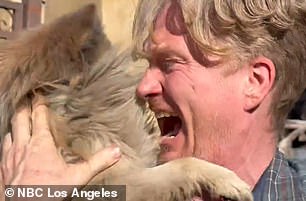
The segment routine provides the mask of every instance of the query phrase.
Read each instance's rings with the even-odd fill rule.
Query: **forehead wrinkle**
[[[172,56],[181,58],[185,60],[187,59],[185,54],[179,49],[178,49],[167,41],[158,41],[158,39],[154,38],[148,42],[149,43],[146,50],[146,51],[151,59],[153,55],[154,56],[168,56],[172,57]]]
[[[151,41],[150,39],[151,44],[150,45],[154,47],[152,48],[162,48],[166,46],[165,42],[162,42],[162,37],[161,39],[162,34],[159,34],[155,32],[153,32],[153,34],[151,36]]]
[[[168,45],[164,42],[162,40],[159,35],[155,32],[152,33],[154,34],[151,34],[150,38],[147,43],[145,50],[147,53],[152,54],[152,52],[156,53],[157,52],[162,52],[167,50],[168,49]]]
[[[165,4],[163,9],[158,13],[154,21],[153,26],[153,30],[149,35],[149,39],[146,45],[146,49],[148,53],[152,54],[152,52],[157,53],[173,54],[177,55],[182,56],[181,53],[174,49],[173,49],[172,45],[167,43],[167,40],[164,39],[165,33],[168,34],[174,35],[177,37],[181,37],[186,35],[187,31],[184,25],[184,21],[181,10],[177,2],[171,0]]]
[[[161,43],[151,48],[150,52],[152,55],[152,53],[157,56],[171,56],[169,57],[173,56],[178,57],[185,59],[185,56],[181,53],[178,51],[174,49],[172,49],[172,46],[168,45],[164,42],[162,43]]]
[[[158,43],[153,43],[155,44],[151,47],[151,51],[154,52],[166,52],[170,50],[168,44],[167,46],[165,42],[164,42],[157,44]]]

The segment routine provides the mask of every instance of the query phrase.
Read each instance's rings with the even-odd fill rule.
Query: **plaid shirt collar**
[[[298,176],[295,167],[285,159],[283,154],[277,151],[270,165],[265,171],[256,185],[253,191],[254,201],[306,201],[306,186],[305,181],[303,181],[302,177]],[[303,189],[303,184],[305,185]]]

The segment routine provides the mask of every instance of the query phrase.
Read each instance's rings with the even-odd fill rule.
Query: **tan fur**
[[[2,138],[10,129],[9,121],[17,107],[39,94],[43,96],[50,109],[50,125],[56,144],[68,163],[72,163],[81,160],[85,160],[98,150],[111,144],[117,144],[121,148],[123,155],[122,159],[114,166],[98,175],[89,183],[96,184],[122,184],[127,185],[127,201],[154,200],[164,201],[173,200],[189,200],[194,196],[203,193],[210,198],[224,197],[233,200],[247,201],[252,200],[249,188],[233,172],[213,164],[193,158],[184,158],[156,166],[156,162],[159,151],[158,141],[160,136],[154,118],[144,103],[135,97],[135,86],[143,74],[139,73],[129,74],[127,69],[131,69],[132,64],[129,51],[119,54],[114,48],[110,48],[108,41],[102,31],[96,16],[94,6],[90,5],[73,14],[65,16],[50,24],[33,31],[25,33],[18,39],[10,42],[0,47],[0,121]]]

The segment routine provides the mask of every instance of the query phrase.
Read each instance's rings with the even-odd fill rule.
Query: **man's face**
[[[175,4],[167,5],[157,18],[150,42],[147,43],[146,51],[149,55],[149,61],[150,65],[145,74],[137,89],[137,94],[148,101],[150,108],[156,113],[163,137],[161,142],[162,152],[160,156],[161,163],[167,161],[182,157],[193,156],[223,165],[231,160],[229,155],[241,147],[242,137],[233,133],[243,131],[238,124],[244,125],[240,118],[243,108],[243,96],[242,94],[245,71],[240,70],[230,75],[224,76],[224,68],[228,67],[229,63],[225,63],[218,65],[213,65],[219,58],[216,56],[210,56],[206,58],[206,62],[200,62],[196,59],[199,55],[191,49],[187,39],[188,38],[179,9]]]

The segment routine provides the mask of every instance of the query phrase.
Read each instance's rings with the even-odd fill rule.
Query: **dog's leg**
[[[130,175],[127,179],[127,200],[130,201],[134,200],[139,201],[144,200],[149,201],[153,201],[157,200],[161,201],[178,200],[190,200],[196,196],[201,196],[210,200],[218,200],[221,198],[239,201],[249,201],[253,200],[251,192],[247,184],[243,181],[231,171],[222,167],[205,161],[193,158],[186,158],[184,159],[180,159],[152,168],[143,170],[143,172]]]

